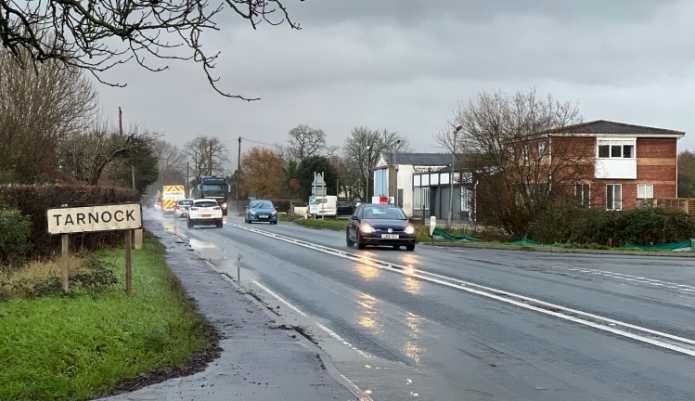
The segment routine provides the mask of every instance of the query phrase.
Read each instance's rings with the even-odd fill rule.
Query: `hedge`
[[[65,204],[71,207],[76,207],[128,202],[140,202],[140,194],[135,190],[123,188],[77,185],[1,185],[0,190],[0,197],[12,208],[18,209],[21,214],[27,216],[31,219],[31,233],[29,237],[29,242],[32,246],[36,256],[51,256],[60,249],[60,236],[48,234],[47,210],[51,208],[58,208]],[[97,233],[71,234],[71,245],[76,249],[94,250],[106,246],[112,246],[123,242],[123,234],[116,232],[95,232]]]

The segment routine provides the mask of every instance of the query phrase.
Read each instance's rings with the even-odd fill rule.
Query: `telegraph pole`
[[[241,195],[240,191],[241,171],[241,140],[242,140],[241,136],[239,136],[238,141],[238,158],[237,179],[237,208],[239,212],[240,210],[240,201]]]

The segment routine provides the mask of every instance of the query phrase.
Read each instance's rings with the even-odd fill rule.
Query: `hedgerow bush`
[[[530,225],[527,237],[545,243],[566,243],[585,244],[592,243],[607,246],[622,246],[627,244],[648,245],[678,242],[690,238],[695,238],[695,219],[682,211],[674,211],[656,207],[643,207],[626,211],[611,211],[556,205],[550,208]]]
[[[32,256],[50,256],[58,251],[60,246],[60,235],[50,235],[47,231],[47,210],[65,205],[76,207],[129,202],[139,202],[140,196],[136,190],[121,188],[78,185],[0,185],[0,195],[10,208],[16,209],[23,215],[30,219],[30,233],[28,240],[33,249]],[[70,240],[72,248],[92,250],[123,243],[123,232],[95,232],[83,234],[70,234]]]
[[[22,261],[32,247],[28,240],[31,233],[31,220],[26,216],[22,215],[19,210],[10,208],[0,200],[0,267],[13,265]]]

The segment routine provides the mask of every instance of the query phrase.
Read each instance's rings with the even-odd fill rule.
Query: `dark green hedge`
[[[46,211],[51,208],[57,208],[65,204],[71,207],[90,206],[94,205],[129,202],[140,202],[140,194],[133,189],[94,186],[48,185],[5,185],[0,187],[0,196],[10,207],[18,209],[21,213],[31,219],[31,233],[29,237],[29,242],[32,246],[36,256],[49,256],[60,251],[60,236],[47,234],[47,226]],[[90,250],[122,243],[123,239],[123,233],[117,232],[97,232],[99,233],[71,234],[71,243],[74,249],[85,249]]]
[[[695,237],[695,219],[684,212],[678,211],[672,211],[657,207],[646,207],[623,211],[610,211],[559,206],[555,206],[545,211],[540,218],[531,224],[527,237],[545,243],[592,243],[609,246],[622,246],[626,244],[648,245],[672,243]]]

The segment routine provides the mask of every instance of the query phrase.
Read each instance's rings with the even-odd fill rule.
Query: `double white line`
[[[433,273],[411,267],[378,260],[367,256],[343,251],[263,230],[228,222],[227,225],[325,253],[373,266],[380,269],[413,277],[485,297],[590,327],[686,355],[695,357],[695,340],[689,339],[623,322],[536,299],[454,278]]]

